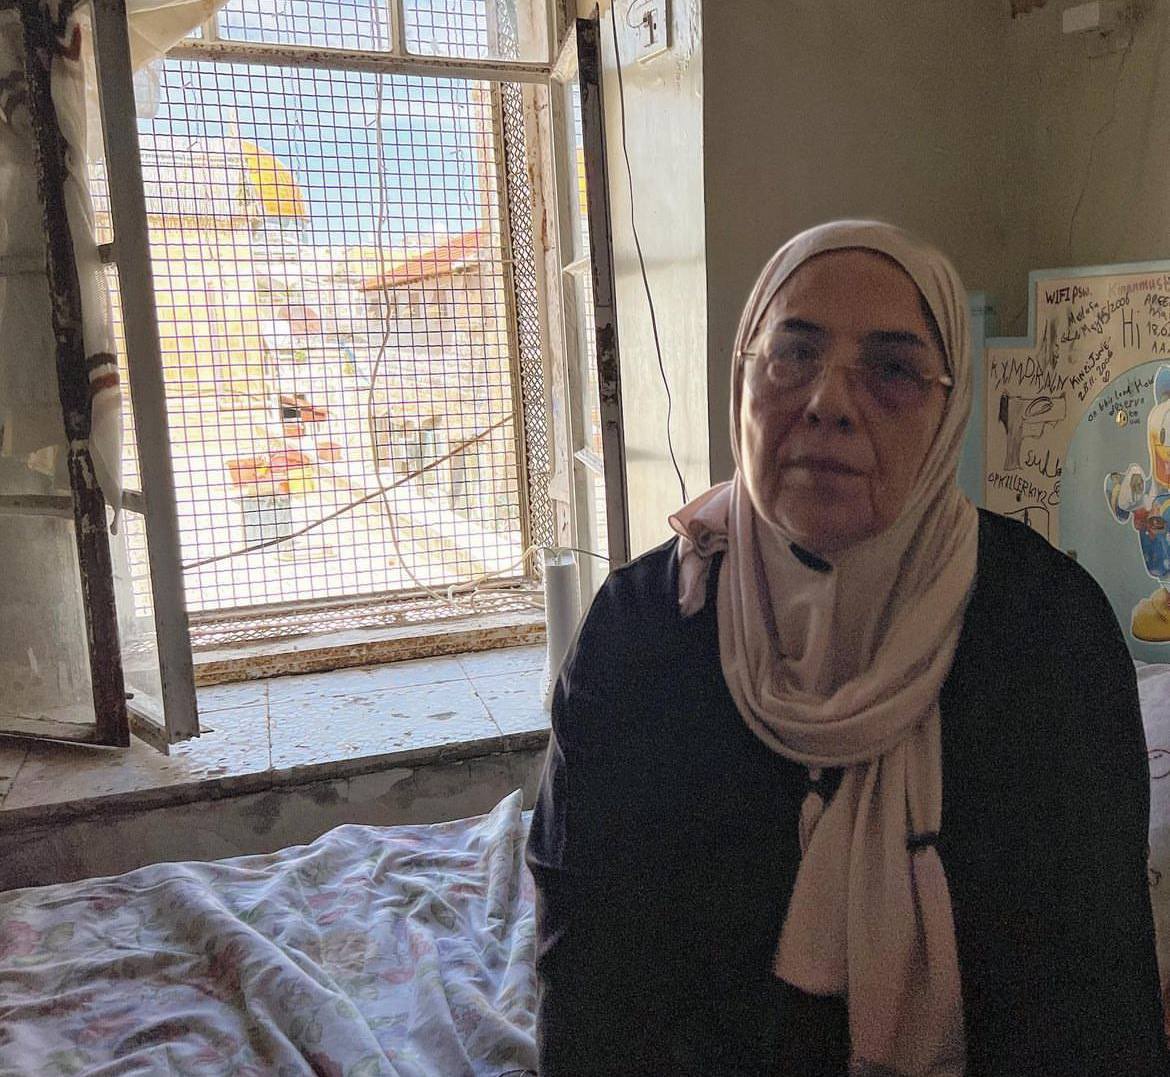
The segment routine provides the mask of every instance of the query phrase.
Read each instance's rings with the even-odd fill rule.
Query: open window
[[[50,665],[82,704],[64,731],[43,705],[0,716],[0,732],[125,744],[129,725],[160,749],[198,733],[191,648],[466,615],[449,596],[490,576],[489,610],[530,610],[540,547],[573,544],[600,555],[583,561],[587,593],[629,552],[596,22],[580,22],[553,71],[549,8],[537,0],[392,0],[384,7],[336,0],[332,18],[308,4],[296,16],[271,0],[233,0],[144,71],[133,72],[124,0],[98,0],[85,16],[93,38],[103,145],[91,162],[88,255],[106,287],[116,338],[85,377],[110,377],[128,394],[117,533],[109,504],[80,504],[68,456],[37,465],[51,474],[35,489],[0,470],[0,527],[11,526],[5,545],[56,549],[71,595],[42,592],[78,652],[53,655],[47,642],[24,660],[33,680]],[[556,288],[567,338],[572,532],[566,535],[549,491],[557,449],[550,428],[543,284]],[[555,282],[539,277],[545,238],[534,231],[531,134],[541,123],[533,85],[553,103],[559,266]],[[0,271],[19,269],[22,256],[43,276],[44,251],[3,252]],[[9,605],[37,600],[12,587]],[[55,529],[51,544],[27,528]],[[8,422],[3,444],[24,433]]]
[[[100,0],[96,5],[71,7],[57,20],[45,6],[25,5],[4,12],[8,134],[0,161],[6,195],[5,249],[0,260],[1,321],[0,553],[6,561],[0,663],[6,690],[0,717],[0,735],[125,746],[131,729],[159,748],[199,734],[161,385],[157,377],[157,344],[135,139],[126,10],[121,2]],[[105,159],[127,182],[118,185],[113,214],[113,242],[99,249],[86,166],[92,143],[87,137],[86,68],[99,55],[106,94],[100,94]],[[105,279],[120,269],[127,277],[127,330],[138,441],[130,449],[142,466],[131,477],[120,474],[120,377]],[[128,568],[135,546],[147,551],[148,574],[136,588]]]
[[[551,108],[559,224],[560,284],[567,372],[566,391],[572,472],[574,545],[591,555],[580,558],[583,599],[586,606],[609,570],[630,558],[620,374],[608,193],[606,151],[600,77],[601,65],[598,18],[576,20],[575,32],[569,35],[554,66]]]

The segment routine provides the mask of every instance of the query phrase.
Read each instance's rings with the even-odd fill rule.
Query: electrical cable
[[[1071,260],[1075,225],[1090,183],[1094,161],[1099,142],[1104,133],[1116,120],[1118,113],[1118,96],[1126,63],[1133,46],[1132,37],[1128,44],[1122,49],[1113,85],[1110,113],[1108,117],[1091,138],[1082,183],[1069,221],[1067,241],[1067,248]]]
[[[624,81],[617,29],[617,0],[612,0],[611,23],[619,97],[619,106],[622,149],[626,167],[629,190],[631,229],[648,307],[658,367],[667,398],[666,436],[668,450],[680,487],[683,503],[688,502],[687,488],[675,452],[672,435],[673,397],[664,363],[657,324],[656,313],[644,258],[636,223],[634,182],[628,148]]]
[[[532,545],[524,550],[512,565],[486,573],[474,579],[454,582],[443,591],[430,586],[416,574],[402,548],[397,525],[397,507],[390,501],[389,492],[397,483],[388,485],[379,481],[377,493],[381,495],[388,530],[397,561],[412,583],[433,600],[470,613],[477,612],[477,598],[488,582],[522,564],[535,549]],[[375,230],[375,248],[379,271],[387,264],[383,236],[387,213],[387,183],[383,121],[384,92],[382,75],[375,75],[376,92],[374,121],[377,159],[377,214]],[[382,336],[370,376],[366,397],[366,418],[371,437],[371,462],[376,476],[379,471],[375,400],[380,377],[387,355],[392,326],[391,320],[387,315]],[[543,609],[543,603],[532,601],[528,596],[534,592],[517,586],[513,593],[531,606]],[[494,429],[513,417],[509,416],[489,428]]]
[[[533,544],[524,549],[512,564],[469,580],[455,581],[442,592],[428,585],[414,572],[402,550],[398,533],[395,508],[387,495],[396,483],[388,486],[380,482],[377,493],[382,497],[390,536],[399,564],[415,586],[434,600],[445,602],[454,609],[464,608],[476,613],[478,596],[485,592],[507,590],[514,596],[537,608],[543,608],[543,593],[517,586],[510,581],[497,579],[522,564],[535,552],[546,549],[570,550],[609,561],[606,557],[573,547],[547,547]],[[377,159],[377,217],[375,231],[375,247],[379,268],[386,264],[383,236],[387,206],[384,133],[382,124],[383,108],[383,88],[381,78],[376,76],[375,114],[374,118]],[[381,371],[387,356],[391,325],[388,317],[371,374],[366,396],[366,417],[372,437],[371,449],[372,463],[377,475],[378,468],[375,405],[375,397]],[[532,601],[532,595],[539,595],[539,601]],[[495,423],[490,429],[494,429],[502,423]]]
[[[383,501],[388,530],[398,563],[416,588],[431,599],[468,612],[477,612],[477,599],[482,593],[503,592],[536,608],[543,608],[542,590],[517,585],[514,577],[501,579],[539,551],[570,551],[608,562],[607,556],[573,546],[528,545],[510,565],[470,579],[457,580],[441,590],[423,581],[410,565],[398,533],[396,508],[388,496],[392,490],[440,465],[513,419],[511,415],[494,423],[441,456],[390,483],[383,482],[379,476],[380,464],[377,454],[376,391],[387,356],[392,326],[387,317],[365,394],[366,421],[371,435],[371,463],[378,478],[375,490],[292,533],[182,565],[185,572],[283,543],[313,530],[376,499]],[[377,195],[374,243],[379,268],[387,263],[383,236],[388,209],[383,120],[384,91],[381,77],[375,76],[375,113],[373,119],[377,157]],[[376,29],[376,46],[381,47],[380,32]]]

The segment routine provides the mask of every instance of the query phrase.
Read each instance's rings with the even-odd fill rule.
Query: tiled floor
[[[0,811],[116,795],[142,793],[212,781],[219,783],[267,774],[331,777],[346,763],[542,730],[549,725],[539,696],[544,647],[530,646],[199,689],[200,720],[204,731],[200,738],[173,746],[168,757],[135,740],[129,749],[96,749],[45,743],[28,746],[0,743]]]

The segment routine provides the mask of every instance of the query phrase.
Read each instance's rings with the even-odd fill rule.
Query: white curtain
[[[24,51],[20,22],[15,11],[0,12],[0,458],[9,458],[5,474],[10,492],[68,492],[65,436],[57,387],[55,351],[45,273],[45,243],[35,167],[35,139],[23,93]],[[59,28],[57,48],[52,64],[52,95],[68,150],[67,209],[81,283],[86,359],[89,373],[92,426],[90,448],[98,481],[109,503],[117,509],[121,502],[122,392],[118,383],[109,296],[95,238],[93,208],[88,186],[88,164],[101,150],[97,89],[88,6],[64,0],[44,0],[45,10]],[[136,70],[164,55],[167,50],[214,14],[225,0],[128,0],[128,27],[132,64]],[[17,471],[28,474],[16,484]]]

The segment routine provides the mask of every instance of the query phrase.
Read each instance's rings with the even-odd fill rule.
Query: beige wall
[[[1022,334],[1027,322],[1026,273],[1034,269],[1170,258],[1170,38],[1170,4],[1165,0],[1144,0],[1145,16],[1134,30],[1130,52],[1106,51],[1085,39],[1061,34],[1061,11],[1073,2],[1066,0],[1009,23],[1005,61],[1009,69],[1012,106],[1005,121],[1012,167],[1005,196],[1020,211],[1012,224],[1020,230],[1021,252],[1001,303],[1003,331]]]
[[[727,433],[727,363],[740,307],[760,266],[782,241],[805,227],[836,217],[874,216],[898,222],[934,242],[951,255],[968,286],[998,293],[1004,285],[1008,211],[1000,196],[1004,168],[1003,79],[998,66],[1009,21],[1005,3],[984,0],[708,0],[703,21],[708,293],[713,477],[724,478],[732,468]]]
[[[987,292],[1004,333],[1023,333],[1027,320],[1026,280],[1029,269],[1170,257],[1170,48],[1170,0],[1139,0],[1145,14],[1124,57],[1061,33],[1061,11],[1077,0],[1050,0],[1044,8],[1013,20],[1005,0],[705,0],[672,0],[672,52],[645,65],[632,62],[632,40],[623,41],[628,130],[635,177],[637,216],[661,324],[668,370],[681,402],[676,410],[676,443],[683,446],[691,490],[730,474],[726,368],[739,310],[760,265],[780,242],[802,228],[837,216],[878,216],[904,224],[950,253],[970,289]],[[679,499],[663,438],[664,404],[630,235],[625,166],[621,158],[612,47],[606,47],[605,86],[630,478],[632,530],[635,552],[667,537],[663,518]]]

